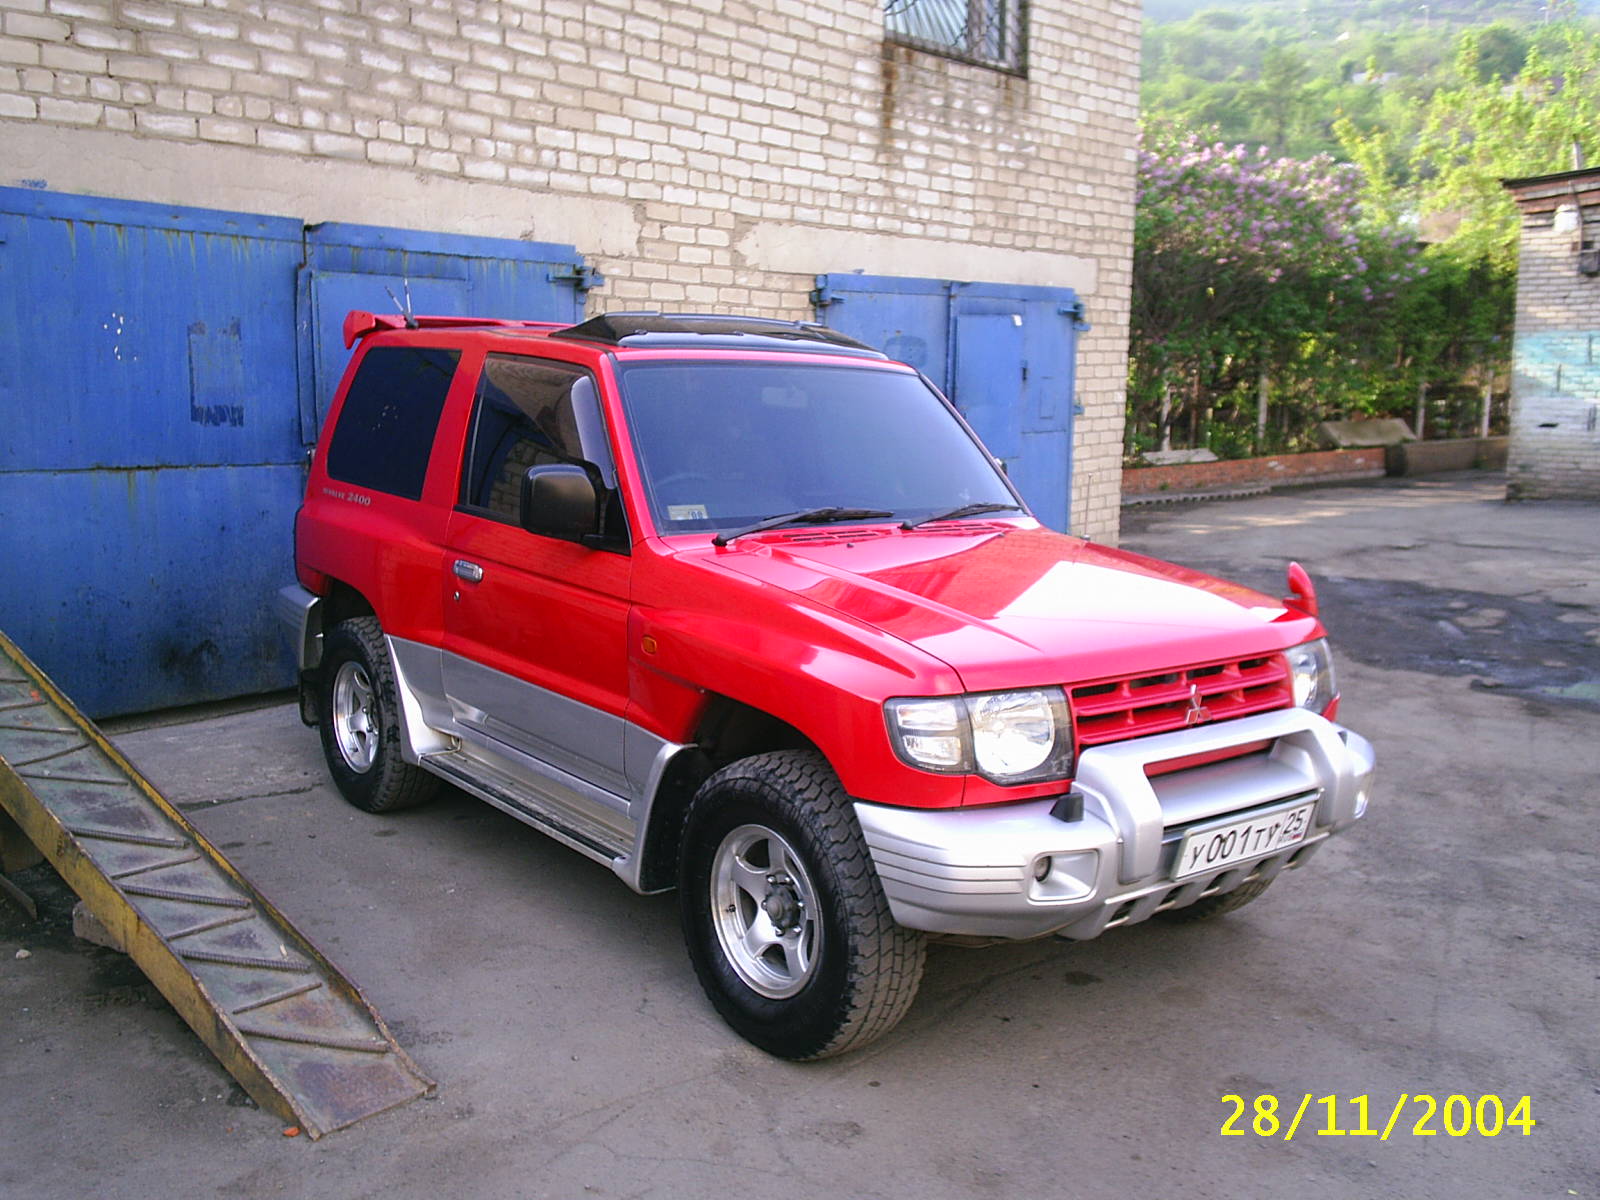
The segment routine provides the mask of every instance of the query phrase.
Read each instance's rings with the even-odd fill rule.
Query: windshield
[[[747,361],[700,361],[630,363],[619,371],[625,409],[657,529],[663,533],[725,530],[774,516],[832,506],[883,511],[896,520],[915,520],[970,504],[1017,505],[1007,483],[939,398],[918,376],[884,369]]]

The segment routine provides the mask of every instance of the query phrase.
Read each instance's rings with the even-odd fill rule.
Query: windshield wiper
[[[922,525],[937,521],[950,520],[987,513],[1006,511],[1024,512],[1021,506],[1014,504],[992,503],[970,503],[948,510],[932,514],[913,521],[909,520],[901,522],[900,529],[908,531],[913,530]]]
[[[888,510],[829,506],[798,511],[774,516],[730,532],[717,534],[712,540],[715,546],[724,546],[739,537],[792,524],[821,524],[844,521],[865,520],[894,515]]]

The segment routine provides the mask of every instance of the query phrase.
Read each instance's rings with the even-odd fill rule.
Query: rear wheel
[[[922,974],[925,938],[894,923],[848,797],[821,755],[806,751],[784,751],[754,756],[719,770],[699,789],[686,818],[680,867],[680,904],[686,942],[700,981],[716,1009],[740,1035],[775,1056],[816,1060],[860,1047],[891,1030],[910,1006]]]
[[[369,616],[342,621],[326,635],[318,691],[318,726],[329,771],[343,796],[354,806],[374,814],[415,806],[431,798],[438,791],[439,779],[403,760],[400,743],[400,716],[393,668],[378,619]]]

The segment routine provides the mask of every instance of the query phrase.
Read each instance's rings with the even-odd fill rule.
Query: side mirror
[[[524,529],[535,534],[582,543],[599,532],[597,491],[590,474],[582,467],[571,464],[545,464],[529,468],[523,477],[520,497],[519,522]]]

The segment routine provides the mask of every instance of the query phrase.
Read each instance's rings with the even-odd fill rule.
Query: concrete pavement
[[[438,1095],[312,1144],[254,1109],[125,958],[74,940],[62,924],[71,900],[37,870],[25,878],[46,909],[38,927],[0,911],[0,1195],[11,1196],[680,1197],[743,1193],[941,1200],[960,1197],[1556,1197],[1600,1195],[1600,933],[1600,853],[1594,831],[1600,743],[1600,507],[1572,504],[1504,505],[1497,476],[1470,475],[1312,490],[1126,515],[1125,545],[1279,592],[1285,560],[1298,557],[1318,581],[1340,665],[1345,721],[1377,742],[1382,786],[1368,819],[1242,912],[1197,927],[1150,923],[1077,945],[1049,941],[976,951],[934,946],[919,1001],[898,1031],[863,1053],[804,1067],[772,1060],[738,1040],[708,1007],[680,945],[673,897],[635,897],[604,870],[463,796],[386,819],[345,806],[327,780],[316,738],[288,704],[122,733],[118,743],[234,862],[361,985],[438,1088]],[[1352,1129],[1360,1095],[1380,1128],[1402,1095],[1530,1097],[1533,1133],[1414,1134],[1424,1103],[1409,1101],[1390,1138],[1318,1135],[1328,1109],[1318,1101],[1292,1141],[1255,1133],[1256,1098],[1277,1096],[1285,1126],[1303,1097],[1333,1096],[1336,1124]],[[1233,1093],[1250,1106],[1226,1137]]]

